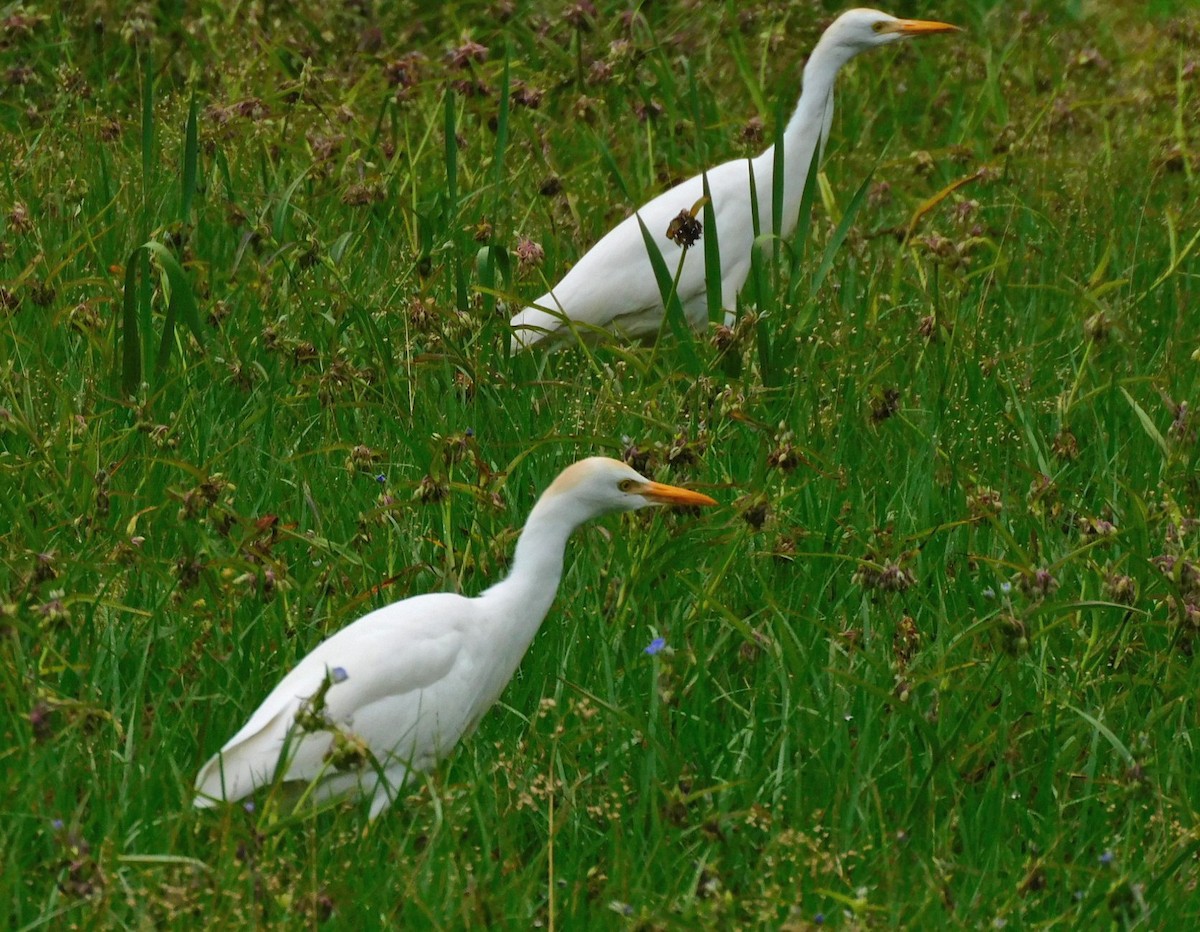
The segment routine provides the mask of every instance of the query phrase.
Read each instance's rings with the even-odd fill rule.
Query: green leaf
[[[724,318],[722,303],[722,275],[718,233],[707,173],[702,174],[703,193],[705,200],[703,207],[703,228],[702,239],[705,267],[705,284],[708,319],[714,323],[721,323]]]
[[[1146,433],[1157,445],[1165,457],[1169,456],[1169,448],[1165,439],[1159,431],[1148,414],[1122,385],[1120,390],[1137,417]]]
[[[198,308],[190,282],[183,268],[167,248],[159,243],[151,241],[144,244],[144,248],[157,259],[166,276],[170,289],[168,305],[168,318],[182,319],[200,345],[204,345],[205,336],[200,320]],[[160,348],[159,366],[166,365]]]
[[[498,99],[499,110],[497,115],[496,136],[492,167],[493,183],[499,186],[503,180],[503,167],[508,139],[508,131],[510,111],[510,79],[511,49],[506,45],[500,91]]]
[[[295,192],[308,173],[309,168],[305,168],[300,173],[288,186],[276,208],[274,214],[272,228],[272,235],[277,243],[282,243],[286,234],[287,225],[291,209],[291,202]]]
[[[444,119],[444,158],[445,164],[448,219],[453,220],[457,214],[458,205],[457,172],[458,150],[456,124],[456,97],[453,91],[448,91],[445,96]]]
[[[149,194],[154,158],[154,74],[152,53],[147,46],[142,60],[143,76],[141,142],[143,209],[148,215],[149,207]]]
[[[862,182],[852,198],[824,252],[822,261],[810,284],[809,294],[810,298],[815,296],[833,264],[836,252],[844,241],[855,218],[865,199],[874,175],[874,168]]]
[[[786,116],[782,100],[776,108],[776,135],[772,163],[771,215],[772,221],[771,232],[775,238],[772,247],[772,254],[776,276],[778,272],[779,253],[782,242],[783,220],[783,202],[785,190],[786,162],[785,141]]]
[[[185,141],[183,165],[180,220],[185,226],[189,223],[193,200],[196,189],[199,153],[198,140],[198,103],[194,89],[191,98],[185,132]]]
[[[803,257],[811,226],[812,208],[818,184],[817,179],[819,172],[819,158],[815,150],[809,166],[799,206],[797,224],[792,237],[792,279],[796,278],[796,272]]]
[[[602,160],[621,192],[626,201],[633,203],[633,197],[616,160],[610,148],[602,140],[596,139],[596,145]]]
[[[116,334],[115,361],[121,389],[128,397],[135,394],[141,382],[141,349],[139,337],[138,296],[138,265],[142,251],[140,247],[132,252],[126,262],[122,307],[122,325]]]
[[[150,256],[156,259],[161,270],[163,292],[167,299],[167,309],[163,329],[154,361],[155,380],[160,379],[168,364],[175,343],[174,336],[176,325],[182,319],[202,347],[205,339],[193,290],[184,269],[166,247],[157,242],[149,241],[136,248],[130,255],[126,263],[122,313],[122,326],[116,337],[117,345],[115,355],[119,360],[119,379],[122,391],[127,395],[135,395],[143,376],[143,356],[149,357],[150,343],[150,304],[152,292],[148,278]]]
[[[648,256],[665,309],[665,321],[680,342],[684,352],[691,362],[697,363],[693,346],[693,338],[678,295],[675,281],[672,277],[660,249],[639,214],[635,214],[644,241]]]

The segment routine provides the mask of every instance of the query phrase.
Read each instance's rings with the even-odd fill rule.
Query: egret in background
[[[577,526],[604,513],[635,510],[651,505],[709,506],[717,503],[704,494],[650,481],[622,462],[598,457],[582,460],[563,471],[537,501],[520,535],[509,575],[474,598],[448,593],[418,595],[373,611],[320,643],[287,674],[234,736],[202,768],[196,780],[196,807],[240,799],[275,779],[309,782],[316,800],[364,794],[371,798],[370,819],[386,810],[411,773],[427,771],[471,733],[510,680],[551,606],[562,574],[566,540]]]
[[[665,309],[638,221],[639,215],[674,275],[686,240],[668,238],[668,228],[681,211],[690,211],[704,195],[703,175],[697,175],[651,200],[609,232],[573,266],[557,285],[511,319],[513,352],[546,340],[561,341],[573,334],[588,340],[598,328],[631,340],[657,334]],[[916,36],[959,29],[941,22],[900,19],[872,9],[853,9],[839,16],[824,32],[803,71],[802,95],[783,135],[783,204],[781,236],[787,237],[795,227],[804,188],[814,156],[819,158],[832,122],[834,81],[840,68],[861,52]],[[775,145],[755,158],[731,160],[706,172],[716,226],[720,260],[720,297],[730,323],[736,298],[749,273],[754,232],[751,207],[751,175],[757,197],[760,232],[771,232]],[[676,291],[689,325],[702,330],[708,318],[703,249],[687,249]]]

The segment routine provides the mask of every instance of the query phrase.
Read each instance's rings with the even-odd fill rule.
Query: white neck
[[[563,570],[565,546],[570,535],[578,526],[594,515],[581,502],[571,496],[543,495],[530,514],[518,540],[511,569],[507,577],[484,591],[478,598],[490,608],[496,606],[495,618],[510,628],[511,638],[505,640],[515,651],[514,668],[537,632],[554,600]]]
[[[802,92],[796,108],[785,129],[783,137],[784,161],[783,236],[790,235],[795,226],[804,189],[813,159],[820,158],[833,116],[835,79],[841,67],[856,55],[857,51],[849,46],[829,41],[827,34],[818,42],[803,71]],[[771,177],[775,147],[771,146],[756,159],[756,179],[764,171]],[[770,203],[759,207],[764,217],[770,218]]]

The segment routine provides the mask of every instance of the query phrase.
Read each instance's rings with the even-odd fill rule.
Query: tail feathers
[[[235,802],[274,782],[286,744],[287,770],[283,777],[285,781],[319,781],[312,796],[314,801],[321,802],[348,796],[367,795],[371,801],[369,817],[372,821],[388,809],[409,777],[409,768],[392,758],[379,770],[374,763],[363,770],[337,772],[332,769],[326,759],[334,738],[327,732],[288,735],[294,723],[294,708],[283,708],[260,729],[248,735],[238,735],[204,765],[196,779],[194,805],[197,809],[213,808],[223,802]]]
[[[511,342],[511,351],[515,353],[531,348],[559,331],[563,326],[563,317],[558,314],[553,314],[534,306],[525,308],[511,319],[510,326],[513,331]]]
[[[403,765],[395,764],[380,771],[369,765],[365,770],[332,774],[323,779],[313,795],[314,801],[320,802],[347,797],[366,797],[370,799],[369,820],[373,821],[393,804],[409,778],[409,769]]]
[[[197,808],[210,808],[220,801],[231,802],[241,799],[274,780],[283,753],[288,754],[286,780],[314,779],[319,774],[332,739],[327,733],[289,735],[294,719],[295,708],[288,704],[259,729],[247,735],[239,734],[207,762],[198,774],[195,784],[196,796],[194,804]]]

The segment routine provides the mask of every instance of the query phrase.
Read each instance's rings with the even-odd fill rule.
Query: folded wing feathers
[[[404,698],[444,681],[462,655],[462,625],[469,600],[450,594],[436,594],[412,599],[374,611],[326,640],[311,652],[275,687],[247,722],[201,770],[196,781],[196,807],[207,808],[220,800],[235,801],[273,780],[286,744],[288,763],[284,780],[312,780],[329,770],[325,758],[334,738],[327,729],[302,734],[295,726],[297,712],[320,689],[329,671],[341,666],[347,673],[346,681],[333,684],[326,693],[326,715],[332,723],[354,735],[356,715],[379,731],[380,716],[366,711],[382,704],[395,705],[396,716],[383,716],[388,734],[359,734],[375,754],[384,756],[416,728],[420,702],[403,702]]]

